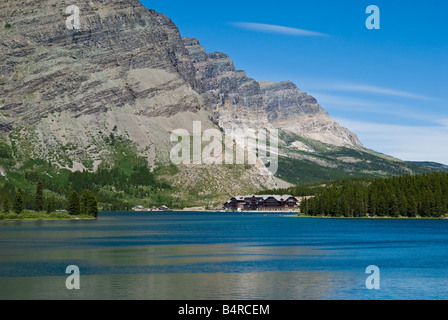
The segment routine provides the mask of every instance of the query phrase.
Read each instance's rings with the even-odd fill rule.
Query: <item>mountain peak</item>
[[[315,98],[303,92],[291,81],[274,82],[270,81],[257,81],[248,77],[244,71],[237,71],[230,57],[222,53],[208,53],[196,38],[183,38],[184,44],[189,52],[196,70],[196,79],[202,84],[201,93],[211,107],[219,121],[219,125],[223,128],[246,127],[278,128],[287,130],[304,137],[339,146],[364,147],[355,134],[342,127],[330,117],[326,111],[320,106]]]
[[[270,90],[283,90],[294,89],[298,89],[296,85],[292,82],[288,80],[279,82],[263,81],[258,81],[259,85],[260,83],[260,88],[263,90],[269,91]]]
[[[25,183],[27,173],[38,173],[43,177],[55,176],[66,170],[76,171],[118,168],[129,173],[133,165],[146,161],[151,168],[171,164],[170,153],[173,147],[170,134],[178,128],[193,132],[193,122],[200,121],[203,130],[252,127],[256,128],[279,129],[282,147],[279,167],[284,173],[278,176],[296,184],[301,181],[290,179],[292,175],[311,176],[315,179],[328,178],[328,170],[332,169],[338,174],[357,174],[367,171],[380,175],[390,167],[389,172],[411,172],[397,160],[385,159],[358,151],[364,148],[356,135],[336,123],[313,97],[302,91],[290,81],[275,82],[257,81],[235,67],[230,57],[222,52],[208,53],[196,38],[182,38],[176,26],[167,16],[145,8],[138,0],[75,1],[81,12],[81,24],[78,31],[67,28],[66,0],[24,1],[19,7],[16,1],[0,1],[0,174],[2,181],[16,179],[16,186]],[[179,199],[192,197],[192,193],[208,195],[246,193],[279,186],[274,177],[259,174],[260,164],[252,167],[238,166],[180,165],[163,176],[179,193]],[[114,186],[101,190],[110,195]],[[324,175],[315,176],[321,168]],[[119,167],[124,161],[128,168]]]

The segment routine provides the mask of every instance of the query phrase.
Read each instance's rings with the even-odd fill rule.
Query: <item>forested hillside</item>
[[[448,173],[431,173],[430,174],[414,175],[368,180],[348,180],[334,184],[329,184],[325,187],[317,189],[315,197],[304,199],[301,204],[301,213],[313,216],[321,215],[339,217],[391,216],[396,217],[442,217],[448,214]]]

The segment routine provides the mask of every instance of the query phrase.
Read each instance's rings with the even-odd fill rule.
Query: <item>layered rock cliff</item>
[[[240,127],[244,126],[251,127],[279,128],[296,134],[303,137],[337,146],[357,147],[364,148],[355,134],[342,127],[335,121],[328,114],[318,103],[315,98],[300,90],[292,82],[288,81],[277,83],[266,81],[257,81],[248,77],[244,71],[236,70],[232,61],[227,55],[219,52],[209,53],[202,47],[196,38],[184,38],[185,45],[189,52],[196,71],[196,77],[201,86],[197,89],[209,103],[219,121],[220,126],[224,128]]]
[[[324,179],[335,175],[327,175],[329,167],[337,173],[345,172],[349,175],[367,171],[370,175],[409,172],[402,162],[369,153],[355,135],[334,121],[316,100],[288,81],[276,83],[251,79],[242,71],[236,70],[232,61],[225,53],[208,53],[195,38],[181,38],[179,31],[172,21],[165,16],[142,6],[137,0],[84,0],[70,1],[50,0],[16,1],[0,1],[0,177],[8,180],[13,173],[21,173],[27,166],[38,170],[36,161],[72,171],[86,170],[95,171],[102,166],[112,166],[118,158],[129,157],[128,149],[135,149],[136,155],[145,157],[150,167],[170,163],[169,154],[173,144],[170,140],[170,133],[176,129],[186,129],[191,133],[193,121],[200,121],[203,129],[227,129],[244,127],[281,129],[282,137],[280,155],[298,162],[281,166],[281,177],[288,179],[293,175],[315,175],[316,169],[324,168]],[[180,166],[175,174],[165,176],[184,193],[229,194],[243,193],[279,186],[278,181],[271,176],[261,176],[258,169],[266,169],[261,162],[254,166],[200,165]],[[67,7],[75,3],[80,9],[80,29],[67,29]],[[300,178],[289,181],[300,183],[306,181]],[[308,172],[309,162],[313,164],[313,172]]]
[[[129,0],[125,1],[79,1],[81,30],[67,30],[64,12],[69,1],[27,1],[17,6],[12,2],[3,1],[0,7],[0,23],[11,26],[2,30],[0,53],[4,58],[0,61],[3,104],[3,110],[10,113],[10,121],[2,120],[2,130],[8,129],[15,120],[25,118],[30,124],[55,111],[69,110],[83,114],[99,113],[113,106],[123,106],[133,104],[145,105],[142,115],[172,115],[181,111],[196,111],[203,107],[202,100],[193,89],[195,85],[194,70],[176,27],[166,17],[143,7],[138,1]],[[169,99],[163,94],[170,91]]]
[[[0,130],[6,134],[14,130],[36,147],[25,150],[36,157],[51,157],[59,146],[69,146],[78,162],[92,154],[85,152],[92,146],[101,147],[103,138],[101,132],[107,135],[116,127],[116,133],[124,135],[138,144],[141,151],[146,153],[151,162],[155,161],[154,141],[150,137],[155,133],[161,132],[160,124],[165,125],[164,129],[177,128],[176,115],[186,113],[204,121],[204,127],[211,126],[203,99],[194,89],[196,85],[195,71],[175,25],[166,16],[145,8],[137,1],[76,1],[80,9],[81,30],[69,30],[66,26],[66,7],[72,2],[64,1],[41,0],[24,2],[18,6],[14,1],[2,1],[0,5],[0,24],[9,28],[1,28],[0,63],[1,113]],[[100,162],[107,150],[99,150],[92,161]],[[163,117],[166,121],[152,123],[149,119]]]
[[[193,121],[201,121],[203,130],[211,128],[219,129],[208,110],[209,106],[200,93],[202,85],[196,77],[196,70],[176,26],[166,16],[144,7],[136,0],[63,1],[55,0],[38,0],[34,1],[0,1],[0,129],[3,142],[10,145],[17,160],[16,170],[29,159],[41,159],[58,167],[72,170],[97,170],[100,165],[113,163],[122,152],[112,141],[117,141],[124,145],[134,146],[138,155],[146,157],[151,168],[158,163],[170,164],[169,156],[172,145],[170,134],[173,130],[181,128],[192,132]],[[242,183],[229,186],[222,182],[207,185],[208,193],[220,188],[239,189],[259,189],[263,186],[275,186],[274,178],[259,176],[257,169],[242,169],[237,175],[242,177]],[[203,176],[201,172],[209,168],[195,166],[187,170],[180,170],[173,183],[181,182],[185,188],[203,182],[187,179],[181,175]],[[66,25],[67,17],[66,8],[74,3],[80,9],[80,30],[69,30]],[[227,181],[233,181],[233,173],[227,173],[225,168],[216,168],[211,172]]]

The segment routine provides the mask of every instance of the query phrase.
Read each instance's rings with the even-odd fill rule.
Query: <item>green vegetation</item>
[[[7,213],[9,212],[11,208],[8,196],[6,195],[4,195],[2,201],[2,208],[1,208],[3,213]]]
[[[295,186],[288,188],[280,189],[264,190],[257,193],[257,194],[262,195],[262,194],[283,195],[291,195],[299,197],[302,196],[312,196],[325,189],[325,184],[310,184],[308,185],[299,186]]]
[[[44,201],[43,194],[43,184],[40,180],[36,185],[36,192],[35,196],[24,193],[20,188],[14,193],[14,201],[12,207],[9,200],[11,196],[11,192],[15,188],[10,184],[4,185],[0,192],[0,200],[1,207],[0,220],[47,219],[66,219],[78,216],[84,218],[96,218],[98,214],[98,203],[94,194],[88,190],[84,191],[80,200],[75,190],[70,194],[67,201],[67,210],[57,210],[58,204],[55,195]],[[31,205],[33,197],[35,201],[33,207]],[[46,203],[46,212],[42,211]],[[58,207],[64,207],[60,205]]]
[[[279,166],[277,176],[282,179],[291,183],[299,185],[304,185],[322,181],[327,181],[356,176],[366,177],[373,176],[365,173],[343,171],[337,167],[324,167],[314,162],[307,160],[300,160],[279,156]]]
[[[85,190],[80,200],[75,190],[70,194],[67,201],[67,210],[57,210],[57,205],[56,198],[53,196],[46,201],[46,213],[43,209],[45,202],[38,200],[33,208],[29,206],[29,203],[31,196],[23,193],[21,189],[18,189],[15,193],[12,209],[9,200],[8,189],[6,189],[12,185],[8,185],[2,189],[3,193],[1,196],[1,209],[0,220],[5,220],[54,219],[71,219],[75,216],[83,218],[96,218],[98,214],[98,204],[95,196],[90,190]],[[38,183],[35,198],[39,199],[39,195],[42,184]],[[28,204],[27,209],[25,209],[25,204]]]
[[[295,185],[305,185],[322,182],[355,177],[364,178],[372,178],[398,176],[410,174],[418,174],[427,173],[435,171],[448,171],[448,167],[437,163],[421,162],[406,162],[369,150],[333,146],[320,142],[307,139],[290,132],[280,131],[279,137],[283,142],[278,148],[289,157],[279,156],[279,168],[276,176]],[[303,149],[308,151],[299,150],[292,145],[296,140],[305,146]]]
[[[0,158],[2,161],[2,162],[8,159],[11,159],[12,157],[12,155],[10,147],[4,143],[0,140]]]
[[[20,188],[16,193],[14,202],[13,207],[13,211],[17,214],[21,214],[24,209],[23,198],[22,190]]]
[[[54,196],[53,196],[48,200],[47,209],[46,211],[48,215],[54,212],[56,212],[57,209],[56,204],[56,200]]]
[[[11,24],[7,23],[6,23],[4,27],[6,29],[11,29]]]
[[[78,194],[74,189],[69,195],[67,201],[67,210],[70,215],[75,216],[80,215],[98,217],[98,203],[96,198],[94,194],[89,190],[84,190],[80,198]]]
[[[80,214],[85,215],[97,217],[98,215],[98,204],[95,195],[89,190],[84,190],[84,191],[80,199]]]
[[[95,194],[89,190],[84,190],[82,198],[77,197],[77,209],[73,210],[72,192],[66,200],[65,195],[59,194],[47,188],[54,186],[50,182],[47,187],[44,179],[40,179],[38,175],[32,174],[28,177],[25,173],[25,184],[22,180],[22,175],[12,174],[13,179],[6,181],[0,181],[0,206],[1,212],[0,220],[21,219],[56,219],[73,218],[73,215],[92,218],[98,216],[98,203]],[[35,191],[30,191],[32,183],[35,187]],[[13,199],[12,207],[10,200]]]
[[[172,196],[176,192],[169,183],[159,177],[174,174],[179,170],[174,166],[160,166],[153,171],[149,170],[146,160],[130,155],[119,158],[117,164],[109,167],[105,165],[100,167],[96,172],[83,171],[79,172],[72,172],[66,169],[60,169],[45,161],[30,159],[22,163],[19,169],[14,168],[17,163],[12,157],[12,148],[0,142],[0,165],[4,170],[8,178],[7,180],[0,176],[0,196],[5,195],[7,200],[14,200],[17,189],[23,190],[23,203],[25,209],[51,210],[51,212],[66,209],[69,195],[72,191],[76,191],[81,199],[84,190],[90,190],[95,196],[98,206],[104,211],[123,211],[128,210],[137,205],[148,207],[166,205],[170,208],[183,208],[184,205],[189,205],[179,196]],[[51,198],[51,207],[48,207]]]
[[[436,218],[445,217],[448,213],[448,173],[434,173],[415,175],[407,175],[398,177],[371,179],[373,180],[350,179],[334,183],[330,183],[323,188],[318,190],[313,198],[305,198],[301,204],[301,213],[313,216],[352,217],[415,217]]]
[[[23,98],[29,100],[31,99],[35,99],[35,95],[34,93],[31,93],[24,95]]]
[[[80,215],[81,212],[80,207],[80,201],[78,193],[76,191],[72,191],[69,195],[67,201],[67,210],[70,215]]]
[[[35,206],[36,207],[34,207],[36,211],[43,211],[44,205],[43,191],[44,185],[41,179],[39,179],[36,184],[36,185]]]
[[[248,193],[255,192],[249,182],[245,188],[242,176],[247,166],[230,165],[216,170],[212,166],[195,171],[195,183],[188,187],[184,185],[190,181],[190,172],[181,166],[157,164],[154,168],[149,168],[147,159],[138,156],[137,147],[115,127],[91,136],[91,146],[79,146],[74,141],[52,149],[47,159],[35,159],[35,145],[42,142],[33,140],[35,135],[30,134],[24,129],[16,129],[7,137],[0,136],[0,204],[4,211],[15,210],[16,193],[21,190],[23,210],[45,211],[49,214],[66,210],[71,214],[76,216],[84,214],[96,216],[98,211],[128,211],[137,205],[149,208],[165,205],[171,209],[181,209],[189,207],[215,208],[222,205],[232,191],[234,181],[241,184]],[[293,188],[280,190],[265,191],[261,193],[292,194],[299,196],[311,196],[323,191],[329,183],[321,181],[332,181],[330,185],[336,185],[337,181],[350,177],[370,182],[372,178],[421,173],[434,170],[447,170],[444,166],[431,163],[407,163],[365,150],[356,150],[331,146],[318,142],[306,139],[290,133],[282,133],[281,137],[285,142],[280,147],[282,153],[289,155],[279,159],[278,177],[297,185]],[[95,150],[94,146],[107,149],[100,165],[85,150]],[[309,152],[301,151],[293,148],[296,141],[303,143]],[[72,168],[81,163],[87,170],[74,172],[65,168]],[[223,179],[220,170],[226,170],[225,175],[231,178]],[[223,187],[218,191],[216,185]]]
[[[79,219],[94,219],[94,217],[86,215],[80,215],[75,217],[70,215],[66,212],[60,212],[62,211],[49,213],[43,212],[37,212],[33,210],[24,210],[21,214],[17,214],[14,212],[7,212],[9,213],[1,212],[0,215],[0,221],[21,220],[56,220]]]
[[[0,172],[5,174],[7,178],[0,177],[0,196],[7,194],[9,201],[14,200],[16,191],[20,188],[23,192],[23,200],[25,209],[35,209],[36,205],[37,186],[39,179],[43,184],[43,189],[38,198],[42,195],[43,199],[43,208],[40,203],[36,206],[40,209],[53,212],[67,208],[67,198],[74,189],[81,198],[84,190],[90,190],[95,196],[99,208],[103,211],[127,211],[137,205],[148,207],[165,205],[175,209],[191,204],[185,201],[188,193],[182,193],[183,190],[175,189],[161,176],[170,176],[178,172],[177,167],[172,165],[166,166],[159,164],[155,170],[151,170],[148,166],[147,159],[138,156],[135,148],[130,142],[115,132],[119,129],[114,128],[114,132],[105,134],[105,140],[111,148],[111,157],[105,158],[97,170],[93,172],[93,163],[86,161],[82,161],[83,165],[90,169],[79,172],[72,172],[67,169],[57,167],[51,163],[56,162],[67,167],[74,166],[66,151],[54,152],[55,158],[51,161],[38,159],[30,157],[32,148],[31,139],[26,139],[17,130],[10,134],[9,139],[0,137]],[[77,146],[67,145],[67,150],[77,150]],[[52,203],[49,209],[50,198]]]

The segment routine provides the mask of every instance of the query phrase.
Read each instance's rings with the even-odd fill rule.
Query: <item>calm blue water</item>
[[[181,213],[111,213],[102,215],[95,221],[0,222],[0,299],[144,299],[157,300],[186,299],[190,300],[205,299],[390,299],[448,299],[448,220],[381,220],[321,219],[287,217],[276,215]],[[67,290],[65,268],[70,265],[76,265],[80,268],[81,290]],[[367,290],[365,283],[368,276],[365,272],[368,265],[377,265],[380,270],[380,290]]]

